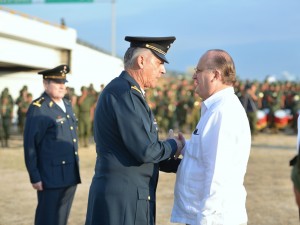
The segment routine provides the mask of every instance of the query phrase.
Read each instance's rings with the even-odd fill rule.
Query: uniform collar
[[[132,87],[133,86],[134,86],[139,89],[143,96],[145,96],[145,92],[144,90],[140,88],[139,84],[136,82],[132,76],[130,76],[128,72],[124,70],[124,72],[123,70],[119,77],[124,79],[128,81]]]
[[[120,75],[121,78],[125,79],[131,83],[129,84],[136,86],[140,89],[141,89],[139,85],[134,79],[132,76],[131,77],[127,71],[122,71],[122,73]]]
[[[47,106],[51,108],[52,107],[56,104],[55,103],[51,98],[45,91],[42,96],[44,99]],[[63,101],[66,105],[70,105],[70,102],[66,99],[64,98],[62,99]]]

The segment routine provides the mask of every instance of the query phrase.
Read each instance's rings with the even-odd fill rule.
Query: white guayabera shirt
[[[174,198],[174,204],[171,219],[172,222],[182,223],[194,225],[210,225],[214,224],[227,225],[238,225],[247,222],[246,201],[246,191],[243,184],[250,152],[251,144],[251,137],[249,123],[244,109],[234,92],[234,88],[230,87],[216,93],[207,99],[202,103],[201,114],[201,118],[197,126],[190,139],[186,142],[183,159],[177,171]]]

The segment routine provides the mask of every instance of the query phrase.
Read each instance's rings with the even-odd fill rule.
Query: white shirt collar
[[[206,109],[208,109],[217,101],[221,98],[222,98],[226,95],[234,94],[234,89],[233,87],[229,87],[224,89],[220,91],[219,91],[208,98],[204,101],[203,100],[204,107],[205,105]]]

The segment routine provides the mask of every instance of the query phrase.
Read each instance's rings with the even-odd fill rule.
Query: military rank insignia
[[[131,89],[133,89],[137,91],[141,94],[142,94],[141,90],[137,89],[139,88],[135,86],[131,86]]]
[[[33,105],[38,106],[36,107],[41,107],[42,103],[45,101],[44,97],[41,97],[41,98],[37,100],[34,102],[33,101]]]

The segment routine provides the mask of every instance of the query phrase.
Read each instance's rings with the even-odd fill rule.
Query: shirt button
[[[65,122],[61,121],[61,125],[62,124]]]
[[[73,139],[74,144],[76,141],[76,139]]]
[[[71,125],[70,130],[73,130],[73,126],[72,127]]]
[[[69,114],[68,116],[67,114],[67,118],[70,118]]]
[[[65,161],[62,161],[62,164],[65,164]]]
[[[79,152],[75,151],[75,155],[78,155],[78,153]]]
[[[151,199],[149,195],[148,198],[149,201]]]

